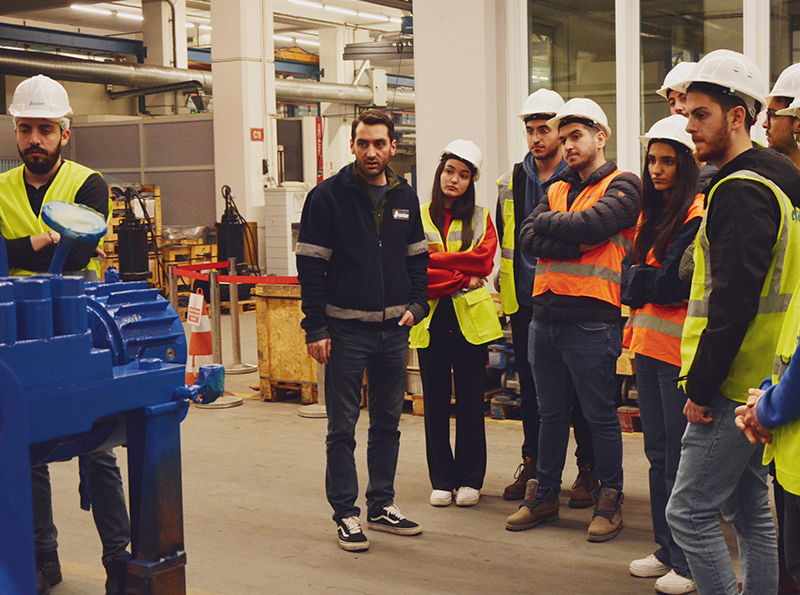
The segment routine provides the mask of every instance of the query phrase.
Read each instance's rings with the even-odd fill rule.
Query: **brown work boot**
[[[591,465],[585,465],[579,469],[577,477],[572,487],[572,490],[568,504],[569,508],[586,508],[594,505],[593,493],[600,485],[599,481],[595,478]]]
[[[587,540],[591,542],[603,542],[614,538],[620,531],[623,526],[621,506],[625,495],[614,489],[605,487],[599,489],[596,493],[597,500],[595,506],[593,518],[589,526],[587,536]]]
[[[511,484],[505,487],[503,494],[504,500],[520,500],[524,498],[528,479],[536,479],[536,463],[529,457],[524,457],[522,462],[518,467],[514,475],[515,481]]]
[[[525,497],[517,512],[508,517],[505,528],[511,531],[520,531],[532,528],[541,523],[559,519],[559,510],[558,489],[554,489],[543,499],[538,498],[539,482],[535,479],[530,479],[527,483]]]

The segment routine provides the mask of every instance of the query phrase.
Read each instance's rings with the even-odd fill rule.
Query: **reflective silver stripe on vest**
[[[619,233],[611,237],[608,241],[612,244],[616,246],[620,247],[628,251],[630,250],[633,244],[632,240]]]
[[[757,314],[773,314],[787,311],[791,300],[791,294],[781,294],[781,280],[788,244],[789,231],[788,229],[790,213],[793,207],[787,204],[787,199],[782,191],[774,182],[755,172],[748,170],[740,170],[731,174],[722,180],[713,188],[712,192],[725,181],[732,179],[756,179],[769,187],[782,206],[783,224],[779,232],[778,252],[771,278],[768,296],[760,296]],[[687,316],[698,318],[707,318],[711,288],[710,249],[705,232],[708,209],[704,215],[699,237],[704,261],[705,273],[705,283],[703,300],[690,300],[688,307]]]
[[[412,256],[426,252],[427,252],[429,240],[427,239],[416,243],[407,245],[407,249],[406,256]]]
[[[665,335],[679,339],[682,337],[683,325],[678,323],[663,319],[653,315],[641,313],[636,313],[629,322],[632,327],[644,328],[658,332]]]
[[[485,228],[484,209],[481,207],[476,207],[473,215],[472,224],[473,233],[478,235],[474,235],[473,240],[472,247],[479,245],[485,234]],[[462,242],[462,230],[455,230],[448,233],[447,242]]]
[[[296,245],[295,254],[322,259],[328,261],[331,259],[332,254],[332,250],[322,246],[298,242]]]
[[[425,234],[427,243],[431,244],[440,243],[439,233],[437,232],[426,232]]]
[[[512,260],[513,262],[514,256],[514,250],[510,248],[501,248],[501,258],[503,259]]]
[[[790,362],[784,362],[780,355],[776,355],[775,357],[773,369],[773,375],[775,375],[779,381],[782,379],[788,368]]]
[[[621,281],[621,272],[598,265],[560,261],[552,261],[547,264],[547,267],[539,266],[536,267],[536,275],[543,275],[548,273],[565,274],[576,276],[589,277],[598,278],[607,281],[616,285],[620,285]]]
[[[365,322],[381,322],[388,319],[397,318],[401,317],[408,308],[408,305],[399,305],[389,307],[382,311],[366,311],[351,309],[343,309],[326,303],[325,311],[326,315],[334,318],[348,320],[357,320]]]

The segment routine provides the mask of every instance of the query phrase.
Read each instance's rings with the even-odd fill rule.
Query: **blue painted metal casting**
[[[185,593],[185,583],[179,425],[188,411],[190,393],[208,403],[222,393],[224,370],[208,369],[198,387],[185,387],[186,338],[180,320],[168,302],[143,283],[85,283],[81,277],[40,276],[0,278],[0,410],[0,592],[4,595],[29,595],[35,592],[35,573],[30,466],[67,459],[102,448],[127,444],[133,558],[128,566],[128,594]]]

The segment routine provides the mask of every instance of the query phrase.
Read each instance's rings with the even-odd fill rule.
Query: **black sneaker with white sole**
[[[418,524],[406,518],[395,505],[391,505],[371,510],[368,514],[368,527],[373,530],[382,531],[402,535],[416,535],[422,533],[422,527]]]
[[[337,521],[338,530],[338,538],[340,547],[347,551],[365,551],[369,549],[369,541],[362,529],[360,519],[356,516],[351,516]]]

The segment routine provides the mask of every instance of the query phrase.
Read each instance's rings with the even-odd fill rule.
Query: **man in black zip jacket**
[[[395,153],[394,124],[384,112],[372,110],[363,112],[352,124],[351,150],[357,159],[309,192],[302,214],[296,253],[308,354],[321,364],[326,364],[325,389],[328,422],[326,484],[327,499],[333,508],[340,546],[347,551],[365,551],[370,545],[359,520],[358,483],[355,461],[355,427],[359,416],[363,375],[367,371],[370,421],[367,451],[369,482],[366,493],[368,526],[372,529],[402,535],[417,535],[423,528],[406,518],[394,504],[394,480],[399,448],[399,424],[406,384],[409,328],[428,314],[427,293],[427,242],[421,222],[418,197],[411,187],[388,167],[388,160]]]

